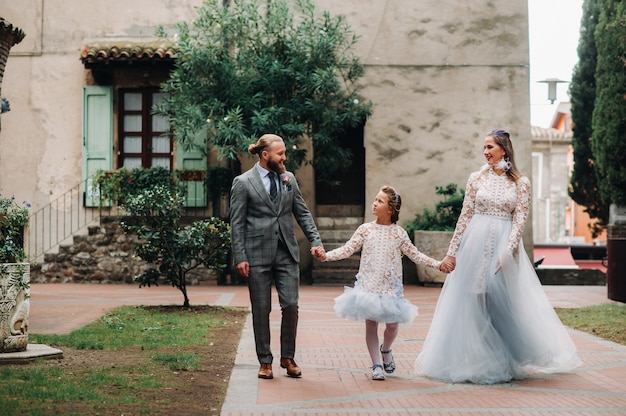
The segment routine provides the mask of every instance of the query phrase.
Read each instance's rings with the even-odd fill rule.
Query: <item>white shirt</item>
[[[260,166],[260,165],[257,161],[256,166],[256,167],[263,182],[265,188],[269,195],[270,191],[270,177],[269,175],[270,171]],[[278,174],[276,174],[275,179],[276,177],[275,181],[277,186],[277,191],[279,185],[277,181],[278,179]]]

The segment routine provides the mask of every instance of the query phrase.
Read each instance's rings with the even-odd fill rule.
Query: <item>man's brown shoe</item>
[[[301,370],[293,359],[285,358],[281,358],[280,360],[280,364],[281,368],[285,368],[287,371],[287,375],[291,377],[301,377]]]
[[[265,379],[272,379],[273,377],[272,364],[268,363],[261,363],[260,366],[258,373],[258,378]]]

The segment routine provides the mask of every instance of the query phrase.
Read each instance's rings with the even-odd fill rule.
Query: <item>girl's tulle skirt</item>
[[[370,320],[378,322],[391,323],[411,323],[418,314],[418,308],[406,299],[395,295],[381,294],[366,292],[355,286],[354,288],[350,287],[344,287],[344,292],[335,299],[334,309],[338,316],[346,319],[357,320]]]
[[[504,382],[514,379],[520,379],[531,373],[538,372],[548,373],[569,371],[581,364],[572,340],[548,300],[521,242],[517,259],[510,255],[507,246],[512,224],[510,220],[484,215],[475,215],[467,228],[457,255],[457,268],[447,276],[438,301],[428,334],[421,352],[415,362],[415,370],[419,374],[450,382],[471,382],[485,384]]]

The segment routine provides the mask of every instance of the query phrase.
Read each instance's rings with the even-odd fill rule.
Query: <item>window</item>
[[[149,89],[130,89],[120,90],[119,111],[119,149],[117,166],[131,169],[141,167],[147,168],[160,166],[172,170],[172,141],[168,134],[170,129],[168,119],[164,116],[152,114],[152,106],[159,103],[165,95],[154,88]]]

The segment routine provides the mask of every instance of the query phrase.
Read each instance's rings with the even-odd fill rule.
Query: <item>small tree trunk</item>
[[[183,308],[189,308],[190,306],[189,298],[188,297],[186,287],[186,271],[182,269],[179,272],[179,288],[183,294],[184,298]]]

